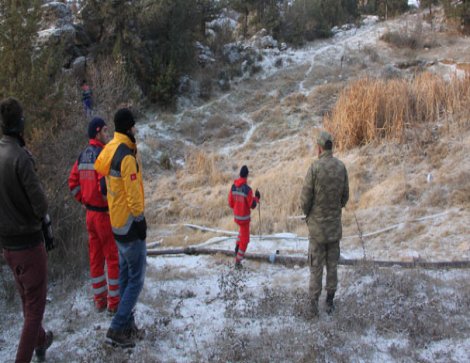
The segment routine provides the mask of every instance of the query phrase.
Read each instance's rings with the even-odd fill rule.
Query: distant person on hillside
[[[247,184],[247,180],[249,172],[248,168],[245,164],[240,171],[239,178],[234,181],[228,196],[229,207],[233,209],[234,217],[234,221],[239,225],[239,233],[235,248],[235,265],[237,268],[241,268],[241,262],[243,259],[247,249],[250,237],[250,233],[251,209],[255,209],[260,200],[260,193],[257,189],[254,197],[252,190]]]
[[[327,272],[326,285],[327,294],[326,301],[328,315],[334,311],[334,298],[337,286],[337,265],[340,255],[340,240],[342,236],[342,227],[341,220],[342,210],[345,206],[349,198],[348,174],[344,164],[333,156],[333,138],[327,131],[321,131],[317,139],[317,148],[318,158],[310,167],[305,178],[300,200],[302,209],[305,215],[309,233],[309,246],[308,257],[310,269],[309,294],[311,301],[311,316],[318,316],[318,302],[322,288],[322,281],[323,267],[326,263]]]
[[[84,108],[85,114],[88,118],[92,116],[92,108],[93,104],[92,99],[92,90],[85,80],[83,80],[82,83],[81,87],[82,93],[82,101]]]
[[[3,250],[3,255],[12,272],[21,298],[24,321],[16,357],[16,362],[30,362],[34,351],[39,361],[45,361],[46,350],[52,345],[53,335],[51,331],[45,332],[42,323],[46,303],[47,287],[47,260],[46,249],[53,248],[48,243],[45,247],[43,229],[51,221],[47,215],[48,205],[45,193],[36,173],[34,161],[30,152],[26,150],[23,136],[25,121],[21,104],[15,99],[9,98],[0,102],[1,124],[3,135],[0,141],[0,241]],[[1,325],[13,322],[4,320]]]
[[[127,107],[117,111],[114,117],[115,131],[114,137],[104,148],[95,162],[95,170],[106,177],[107,195],[112,228],[119,254],[120,271],[119,275],[120,295],[121,299],[116,313],[106,334],[108,344],[124,347],[133,347],[135,344],[134,340],[143,336],[143,332],[135,324],[133,311],[144,284],[146,265],[146,238],[147,226],[144,214],[144,191],[142,175],[142,164],[137,149],[135,137],[135,121],[132,113]]]
[[[119,302],[119,270],[118,253],[111,226],[107,200],[102,191],[106,191],[105,179],[94,170],[94,163],[108,140],[108,130],[105,121],[99,117],[95,117],[90,121],[88,128],[89,144],[81,153],[75,162],[69,176],[69,188],[76,200],[83,204],[86,208],[86,222],[89,240],[90,275],[92,280],[95,308],[99,313],[107,309],[109,313],[114,314],[117,310]],[[105,271],[105,263],[107,267],[107,282]]]

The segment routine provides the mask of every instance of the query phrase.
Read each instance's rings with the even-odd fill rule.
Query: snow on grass
[[[296,361],[300,360],[341,362],[348,357],[367,362],[374,361],[394,362],[410,357],[435,361],[467,361],[470,357],[469,341],[464,337],[470,333],[468,309],[468,288],[462,289],[462,284],[469,275],[466,270],[438,271],[406,270],[397,268],[379,269],[340,267],[337,300],[337,311],[332,317],[325,314],[322,294],[320,319],[311,321],[306,314],[309,268],[293,268],[244,260],[244,270],[234,270],[232,258],[198,256],[149,257],[145,286],[136,308],[136,320],[138,325],[146,330],[146,338],[132,350],[113,349],[103,343],[111,317],[94,312],[89,281],[77,281],[78,289],[66,292],[53,285],[49,291],[50,302],[46,307],[45,327],[54,331],[56,339],[48,352],[48,362],[121,362],[124,357],[139,362],[252,361],[254,357],[262,361]],[[2,329],[0,335],[0,361],[7,362],[14,356],[22,322],[18,300],[15,305],[2,310]],[[249,248],[254,250],[263,244],[252,243]]]

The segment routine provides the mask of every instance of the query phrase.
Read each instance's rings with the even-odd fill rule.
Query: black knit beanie
[[[129,130],[135,125],[135,121],[131,111],[130,110],[126,108],[122,108],[117,111],[114,117],[115,131],[118,132],[126,134],[128,130]]]
[[[249,173],[248,167],[245,165],[244,164],[240,170],[240,177],[245,178],[247,178]]]
[[[21,134],[24,130],[24,124],[23,111],[21,105],[17,99],[11,98],[7,98],[0,103],[0,112],[2,121],[1,123],[2,133],[9,135],[17,135]]]

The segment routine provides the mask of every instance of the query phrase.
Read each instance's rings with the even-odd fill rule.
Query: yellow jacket
[[[140,157],[137,157],[137,149],[135,144],[127,135],[115,132],[113,138],[103,149],[99,155],[94,165],[96,171],[106,177],[107,196],[112,229],[116,240],[120,242],[129,242],[139,239],[137,223],[144,220],[144,192],[142,176],[142,168]]]

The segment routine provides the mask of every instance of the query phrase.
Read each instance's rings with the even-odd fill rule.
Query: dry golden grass
[[[304,94],[300,93],[293,93],[284,99],[282,103],[283,103],[283,106],[288,107],[297,107],[301,104],[307,101],[307,97]]]
[[[362,79],[354,82],[343,91],[331,114],[324,117],[324,124],[335,136],[337,148],[343,150],[373,142],[381,139],[405,141],[405,131],[423,122],[435,122],[444,115],[449,127],[455,125],[459,125],[467,120],[466,116],[470,110],[470,77],[454,78],[448,82],[437,76],[429,73],[424,73],[411,80],[392,80]]]
[[[252,118],[254,122],[259,123],[263,122],[272,123],[281,122],[283,118],[281,108],[278,106],[274,107],[270,106],[265,106],[252,113]]]
[[[344,87],[344,83],[329,83],[315,87],[313,91],[308,94],[306,102],[312,105],[315,111],[322,116],[327,112],[331,111],[341,91]]]
[[[180,187],[186,189],[198,186],[207,185],[212,186],[229,180],[226,174],[223,173],[218,166],[218,162],[222,158],[213,154],[208,154],[200,149],[196,149],[187,154],[185,168],[178,174],[188,174],[193,176],[193,179],[181,184]]]

